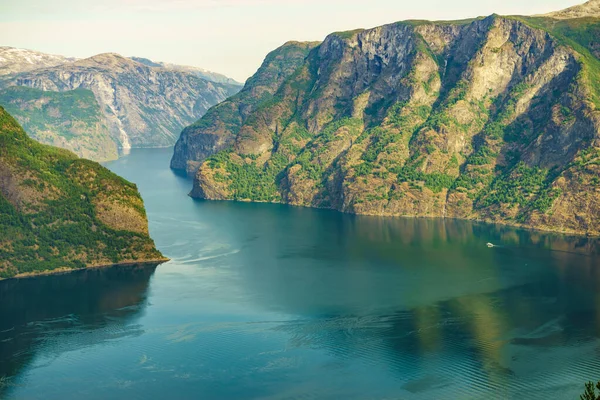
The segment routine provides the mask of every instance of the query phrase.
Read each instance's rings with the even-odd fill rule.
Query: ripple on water
[[[285,206],[194,201],[187,196],[191,182],[171,175],[168,164],[172,151],[145,149],[109,165],[115,171],[138,185],[146,204],[152,235],[158,246],[173,261],[161,265],[155,273],[127,274],[127,270],[32,281],[46,284],[5,283],[12,291],[0,290],[0,399],[60,399],[66,397],[93,399],[199,398],[214,399],[541,399],[578,399],[584,381],[595,379],[600,367],[599,314],[600,275],[597,258],[577,256],[573,251],[599,248],[595,242],[459,221],[366,218]],[[490,250],[487,241],[505,247]]]

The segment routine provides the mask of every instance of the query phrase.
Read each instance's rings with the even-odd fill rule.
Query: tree
[[[595,388],[593,382],[589,382],[585,384],[585,390],[584,394],[580,396],[580,400],[600,400],[600,394],[596,395],[596,390],[597,388],[600,392],[600,380],[595,386]]]

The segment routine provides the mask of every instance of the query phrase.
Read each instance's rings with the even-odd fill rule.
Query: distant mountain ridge
[[[565,19],[588,18],[600,18],[600,0],[591,0],[583,4],[578,5],[562,10],[554,12],[549,13],[542,16],[550,17],[557,19]]]
[[[349,213],[369,215],[454,218],[480,220],[562,232],[600,236],[600,20],[596,13],[599,0],[594,0],[583,5],[544,16],[492,16],[460,21],[404,21],[369,29],[330,33],[321,44],[292,44],[297,56],[286,63],[271,63],[280,54],[290,53],[290,44],[273,51],[264,62],[271,68],[266,80],[261,68],[237,95],[210,109],[205,116],[184,130],[176,146],[171,166],[195,177],[191,196],[204,199],[272,202],[333,209]]]
[[[113,148],[128,149],[134,147],[161,147],[172,146],[183,128],[201,116],[211,107],[239,91],[240,85],[229,83],[221,83],[209,80],[198,71],[192,71],[192,67],[181,67],[169,65],[151,66],[115,53],[100,54],[86,59],[69,59],[52,56],[46,57],[38,52],[6,50],[0,68],[13,71],[0,78],[0,100],[29,131],[37,139],[75,151],[78,155],[100,161],[117,158],[118,154]],[[76,103],[61,100],[56,95],[49,111],[54,117],[44,119],[44,125],[30,123],[26,110],[39,110],[47,105],[48,96],[43,92],[71,92],[77,90],[89,90],[94,97],[80,96],[77,106],[91,109],[99,106],[102,117],[101,124],[109,129],[97,131],[91,121],[74,121],[63,117],[81,115],[76,110],[68,109]],[[32,64],[23,60],[43,59],[40,68],[32,68]],[[64,126],[79,126],[76,130],[66,134]],[[23,87],[35,89],[39,92],[11,89],[11,87]],[[215,79],[227,81],[226,77],[214,75]],[[14,72],[21,65],[22,71]],[[10,61],[6,54],[14,56]],[[89,131],[83,127],[93,127]]]
[[[49,54],[37,51],[7,46],[0,46],[0,76],[16,74],[33,70],[56,66],[62,64],[74,63],[82,58],[68,57],[60,55]],[[156,62],[147,58],[131,56],[129,58],[146,66],[164,68],[174,70],[191,72],[206,80],[217,83],[229,84],[242,87],[243,83],[237,81],[222,74],[204,69],[200,67],[161,62]]]
[[[77,59],[58,55],[53,55],[35,51],[5,46],[0,46],[0,77],[6,75],[15,74],[41,68],[49,67],[73,62]]]
[[[174,64],[172,63],[156,62],[146,58],[138,57],[129,57],[133,60],[152,67],[161,67],[177,71],[181,71],[195,73],[200,77],[213,82],[233,85],[242,87],[244,84],[237,81],[224,75],[198,67]]]

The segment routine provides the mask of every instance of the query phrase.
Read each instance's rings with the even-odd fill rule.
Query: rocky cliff
[[[100,55],[70,63],[17,75],[13,81],[16,86],[24,86],[47,91],[66,91],[78,89],[86,89],[93,92],[105,115],[113,137],[117,138],[119,146],[123,148],[168,146],[174,143],[180,130],[203,114],[212,106],[223,100],[237,91],[236,87],[207,81],[191,73],[170,70],[158,67],[150,67],[113,53]]]
[[[134,263],[165,260],[148,235],[148,226],[143,202],[135,186],[92,161],[81,159],[69,151],[40,144],[29,138],[20,125],[0,106],[0,278],[6,278],[21,274],[32,274],[54,270],[62,270],[117,263]]]
[[[249,109],[249,113],[232,123],[216,114],[220,105],[183,133],[173,160],[173,167],[196,171],[192,196],[202,198],[281,202],[303,206],[331,208],[345,212],[373,215],[476,219],[572,233],[600,235],[600,102],[599,19],[589,15],[582,19],[557,19],[549,17],[505,17],[494,15],[474,20],[449,22],[407,21],[366,30],[330,34],[321,44],[313,48],[294,71],[272,86],[273,95],[264,101],[255,96],[237,103],[235,109]]]

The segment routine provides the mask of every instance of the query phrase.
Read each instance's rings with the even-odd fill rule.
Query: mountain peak
[[[106,53],[101,53],[90,57],[86,59],[91,61],[98,62],[123,62],[130,63],[134,60],[131,60],[117,53],[108,52]]]
[[[562,10],[546,14],[543,16],[559,19],[570,19],[590,17],[595,18],[600,18],[600,0],[590,0],[585,3],[578,5]]]
[[[144,65],[136,61],[135,61],[116,53],[101,53],[88,58],[77,61],[75,64],[80,67],[100,67],[104,69],[120,69],[129,68],[133,67],[137,65]]]

